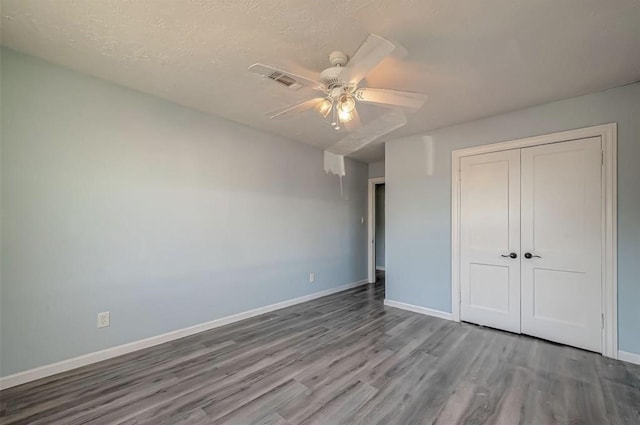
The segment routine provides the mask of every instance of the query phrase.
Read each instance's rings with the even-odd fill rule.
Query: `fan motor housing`
[[[343,84],[341,77],[342,72],[344,68],[340,66],[336,66],[325,69],[321,72],[320,77],[321,82],[325,84],[328,88],[332,88]]]
[[[334,66],[339,66],[343,67],[347,64],[348,60],[348,56],[343,52],[339,51],[334,51],[329,55],[329,59],[330,63]]]
[[[344,84],[344,82],[341,78],[343,67],[347,64],[348,60],[348,56],[344,52],[338,51],[333,51],[329,56],[329,61],[333,66],[322,71],[320,75],[320,80],[330,89]]]

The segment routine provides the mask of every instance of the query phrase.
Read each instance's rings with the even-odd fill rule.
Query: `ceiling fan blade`
[[[340,155],[348,155],[360,149],[394,130],[403,126],[407,123],[406,117],[402,111],[394,110],[363,126],[327,149],[329,152]]]
[[[394,44],[387,40],[375,34],[370,34],[351,58],[342,72],[342,78],[347,82],[351,84],[356,85],[374,68],[395,49]]]
[[[354,91],[354,97],[359,101],[397,107],[401,107],[415,109],[422,107],[428,97],[421,93],[383,89],[361,88]]]
[[[358,113],[356,108],[354,108],[351,112],[351,119],[343,124],[347,131],[352,132],[356,131],[362,127],[362,124]]]
[[[266,115],[271,119],[284,119],[313,108],[325,99],[323,98],[313,98],[298,104],[290,106],[266,113]]]
[[[317,90],[324,90],[324,85],[320,82],[294,73],[258,63],[249,66],[248,70],[251,72],[272,80],[281,84],[293,90],[296,90],[303,86],[305,86]]]

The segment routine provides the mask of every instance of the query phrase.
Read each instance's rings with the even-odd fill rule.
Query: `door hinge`
[[[603,314],[601,314],[601,324],[603,330],[605,327],[605,315]]]
[[[601,152],[601,166],[604,166],[604,160],[605,156],[604,151],[603,149]]]

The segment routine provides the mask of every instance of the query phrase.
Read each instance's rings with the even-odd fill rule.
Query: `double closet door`
[[[461,250],[461,320],[545,339],[599,352],[602,347],[602,266],[601,262],[602,234],[601,139],[597,137],[466,157],[461,160],[460,234]]]

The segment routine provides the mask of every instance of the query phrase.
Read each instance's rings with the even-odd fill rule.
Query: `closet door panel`
[[[463,158],[461,162],[461,197],[460,201],[461,223],[461,271],[461,320],[520,333],[520,260],[519,256],[520,236],[520,152],[516,150],[485,154]]]
[[[599,138],[585,139],[521,149],[522,178],[522,332],[527,334],[570,345],[601,352],[601,230],[602,226],[601,151],[601,142]]]

